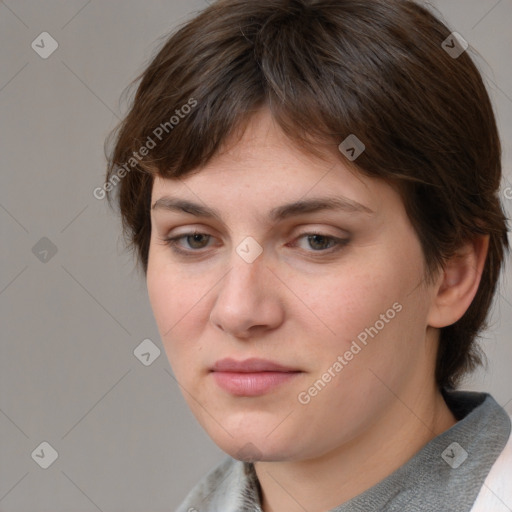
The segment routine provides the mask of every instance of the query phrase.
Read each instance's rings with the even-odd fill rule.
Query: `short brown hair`
[[[479,235],[490,235],[490,245],[478,292],[464,316],[456,323],[441,329],[435,380],[441,388],[454,388],[464,374],[483,362],[475,338],[485,328],[508,242],[506,220],[499,197],[501,174],[501,148],[493,109],[479,71],[466,51],[455,57],[441,45],[452,33],[440,19],[424,7],[410,0],[218,0],[172,34],[136,82],[140,81],[131,109],[115,132],[115,144],[110,153],[105,188],[110,203],[116,190],[125,235],[146,273],[151,230],[150,203],[154,175],[174,179],[199,170],[258,108],[268,107],[279,126],[298,147],[321,157],[323,148],[338,146],[349,134],[355,134],[367,148],[356,161],[358,172],[386,180],[399,190],[408,215],[422,245],[429,280],[443,265],[444,260],[465,242]]]

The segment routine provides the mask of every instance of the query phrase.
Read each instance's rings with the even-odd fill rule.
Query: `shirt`
[[[457,420],[456,424],[430,441],[406,463],[380,482],[352,499],[334,508],[331,512],[512,512],[512,454],[511,419],[505,410],[487,393],[456,391],[442,391],[446,402]],[[178,508],[176,512],[262,512],[259,483],[252,463],[240,461],[227,457],[198,482]]]

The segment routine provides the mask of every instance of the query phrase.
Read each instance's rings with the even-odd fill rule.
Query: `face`
[[[329,154],[327,163],[297,151],[273,122],[266,109],[254,114],[241,140],[221,152],[202,169],[182,179],[155,179],[152,194],[152,229],[147,276],[149,298],[169,362],[187,402],[198,421],[220,448],[237,459],[250,448],[255,458],[268,461],[301,460],[319,456],[355,440],[392,409],[397,397],[389,390],[400,390],[414,397],[432,376],[432,357],[427,344],[427,316],[434,292],[423,284],[424,268],[421,246],[396,191],[380,180],[367,178],[350,169],[340,152]]]

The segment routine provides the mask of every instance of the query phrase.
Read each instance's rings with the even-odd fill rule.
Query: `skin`
[[[487,248],[485,237],[465,246],[430,285],[424,281],[425,271],[422,249],[397,192],[381,180],[367,178],[354,171],[336,149],[326,153],[326,162],[297,151],[275,124],[265,108],[251,117],[242,139],[226,145],[205,167],[181,179],[155,178],[151,205],[164,196],[186,199],[219,210],[221,221],[156,207],[151,210],[152,231],[147,276],[149,298],[169,362],[191,410],[213,441],[232,457],[241,458],[240,451],[252,447],[264,511],[324,511],[341,504],[379,482],[418,452],[430,440],[457,422],[435,386],[434,375],[439,328],[452,323],[462,316],[476,293]],[[302,371],[293,378],[265,395],[253,397],[231,395],[216,384],[209,369],[217,360],[227,357],[240,361],[252,357],[265,358]],[[326,211],[303,214],[272,223],[267,216],[271,209],[303,198],[343,196],[368,208],[374,212]],[[298,395],[312,386],[350,346],[360,333],[374,324],[396,303],[403,307],[306,405],[299,402]],[[235,250],[247,236],[253,237],[264,251],[253,263],[246,263]],[[211,237],[179,239],[178,246],[191,255],[176,254],[164,239],[197,231]],[[331,239],[307,240],[311,232],[348,241],[333,252]]]

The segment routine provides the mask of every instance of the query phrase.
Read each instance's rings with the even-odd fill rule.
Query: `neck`
[[[454,425],[456,421],[437,388],[412,401],[397,399],[392,406],[370,428],[348,443],[315,459],[296,461],[270,462],[257,462],[254,466],[262,491],[262,508],[264,512],[304,512],[320,512],[334,508],[367,490],[388,476],[410,459],[431,440]],[[404,405],[414,403],[412,408]]]

